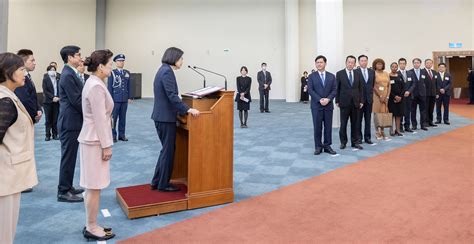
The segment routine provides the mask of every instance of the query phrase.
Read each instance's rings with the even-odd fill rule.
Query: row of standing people
[[[395,130],[389,133],[393,136],[402,136],[404,132],[413,133],[417,128],[418,123],[416,115],[419,107],[420,118],[419,123],[422,130],[427,130],[428,126],[436,126],[441,123],[441,117],[445,124],[449,124],[449,104],[451,88],[451,77],[446,71],[446,65],[442,62],[438,67],[439,73],[431,69],[433,62],[429,59],[425,60],[425,68],[420,70],[421,60],[417,58],[413,59],[413,69],[406,72],[406,59],[402,58],[390,64],[390,73],[385,72],[385,62],[381,59],[375,59],[372,65],[373,69],[368,68],[368,58],[365,54],[358,57],[359,68],[355,69],[356,57],[351,55],[346,58],[346,68],[333,74],[325,70],[327,59],[323,56],[318,56],[315,61],[317,71],[308,76],[307,85],[308,92],[311,97],[311,108],[313,120],[315,147],[315,155],[320,155],[323,151],[332,154],[337,154],[332,148],[332,119],[334,107],[333,100],[340,109],[340,117],[341,121],[339,133],[340,149],[345,149],[348,143],[347,130],[348,120],[351,124],[351,147],[361,150],[363,141],[368,144],[373,144],[371,137],[371,124],[373,114],[391,113],[395,121]],[[374,123],[377,139],[388,139],[383,127]],[[433,121],[433,114],[435,103],[437,110],[436,122]],[[441,113],[441,107],[444,107],[444,114]],[[324,129],[324,142],[322,140]],[[402,128],[402,117],[404,121]]]

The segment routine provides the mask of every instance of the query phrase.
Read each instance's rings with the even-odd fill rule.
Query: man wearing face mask
[[[270,113],[269,108],[269,92],[271,89],[270,84],[271,86],[272,80],[271,73],[266,70],[267,66],[266,62],[261,64],[262,70],[258,72],[257,76],[258,84],[259,82],[260,103],[260,112],[263,113],[263,112]]]
[[[60,78],[57,76],[56,68],[51,65],[47,67],[47,73],[44,75],[42,84],[44,100],[43,98],[43,104],[45,115],[45,124],[46,134],[45,141],[50,141],[52,135],[53,140],[58,140],[57,122],[59,111],[59,91],[58,87]]]

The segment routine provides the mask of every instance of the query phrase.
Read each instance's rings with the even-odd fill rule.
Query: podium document
[[[129,218],[135,218],[156,215],[164,213],[205,207],[233,202],[234,198],[233,185],[233,104],[234,91],[218,91],[201,98],[195,98],[188,96],[183,96],[183,102],[201,112],[199,118],[189,115],[178,117],[176,141],[176,147],[173,172],[171,182],[179,186],[182,191],[169,193],[150,190],[150,184],[119,188],[117,190],[117,200]],[[150,170],[150,178],[153,173],[154,165]]]

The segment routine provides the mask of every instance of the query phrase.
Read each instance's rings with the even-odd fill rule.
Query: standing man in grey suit
[[[270,113],[269,108],[269,92],[271,89],[270,84],[271,86],[272,80],[271,73],[266,70],[267,66],[267,64],[262,62],[261,66],[262,70],[258,72],[257,76],[258,84],[259,82],[260,103],[260,112],[263,113],[263,112]]]

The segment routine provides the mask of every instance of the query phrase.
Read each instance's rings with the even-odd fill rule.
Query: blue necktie
[[[325,86],[325,82],[324,73],[321,73],[321,78],[323,86]]]
[[[352,71],[349,71],[349,78],[351,86],[353,85],[353,80]]]
[[[415,70],[418,81],[420,79],[419,70]]]

